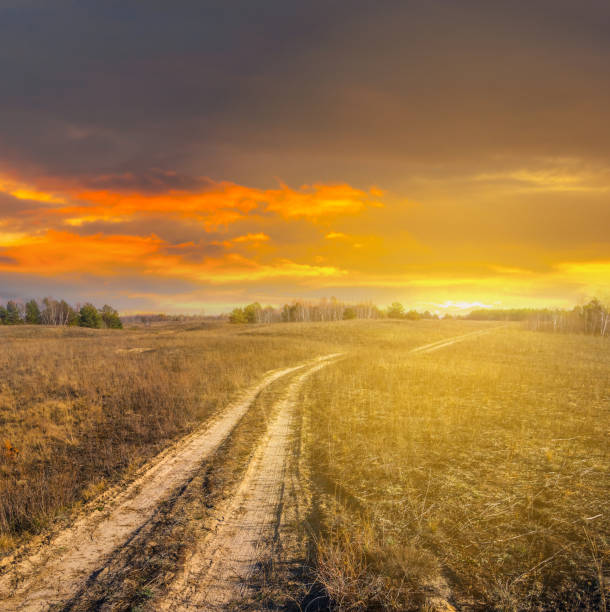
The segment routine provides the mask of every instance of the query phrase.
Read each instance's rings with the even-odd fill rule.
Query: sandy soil
[[[285,477],[293,446],[293,423],[296,413],[298,392],[307,377],[330,363],[340,355],[332,355],[298,375],[287,388],[286,395],[275,405],[267,433],[257,449],[242,481],[223,520],[212,534],[198,542],[182,572],[175,581],[164,599],[154,606],[159,610],[219,610],[232,608],[231,602],[236,602],[248,597],[249,577],[262,565],[269,561],[274,554],[285,501]]]

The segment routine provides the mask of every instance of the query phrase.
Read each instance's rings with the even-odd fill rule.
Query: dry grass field
[[[420,609],[430,597],[446,598],[460,608],[480,610],[606,609],[603,572],[608,572],[608,433],[610,402],[610,345],[604,339],[571,335],[538,334],[509,327],[426,354],[410,354],[411,339],[396,337],[393,346],[373,346],[318,374],[303,395],[303,405],[311,411],[309,441],[313,488],[319,493],[319,533],[317,543],[317,576],[340,609]]]
[[[9,551],[25,536],[45,530],[51,519],[64,516],[74,504],[94,497],[108,485],[130,473],[179,435],[186,433],[227,403],[237,390],[250,384],[268,370],[293,364],[324,351],[324,341],[309,341],[303,334],[292,344],[281,337],[242,334],[243,329],[227,325],[195,324],[188,326],[165,325],[127,330],[88,330],[80,328],[0,327],[0,445],[0,553]]]
[[[610,346],[606,338],[538,333],[511,326],[471,321],[379,321],[242,326],[211,323],[163,324],[119,330],[0,327],[0,443],[0,555],[7,556],[35,534],[45,536],[90,510],[111,486],[133,479],[138,469],[168,445],[210,419],[267,371],[305,363],[318,356],[341,352],[343,357],[292,381],[297,398],[294,421],[297,477],[307,510],[296,529],[301,535],[300,570],[288,585],[269,574],[258,595],[229,609],[373,609],[406,610],[442,609],[505,610],[605,609],[604,572],[608,572],[608,462],[607,439],[610,398]],[[213,531],[237,492],[246,477],[253,479],[252,462],[288,386],[280,381],[262,391],[229,437],[194,476],[161,505],[155,519],[112,556],[67,609],[157,610],[176,606],[176,578],[201,552],[189,553],[197,541]],[[276,532],[295,528],[280,517],[292,498],[281,499]],[[413,349],[457,336],[460,341],[428,352]],[[171,605],[164,607],[168,592],[175,594]]]

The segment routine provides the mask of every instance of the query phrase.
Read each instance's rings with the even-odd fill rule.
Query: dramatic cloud
[[[75,300],[97,295],[125,310],[150,309],[218,311],[248,300],[277,301],[297,296],[329,295],[460,308],[464,304],[568,304],[591,295],[610,294],[610,79],[610,5],[602,0],[538,0],[525,6],[512,2],[329,1],[244,3],[232,0],[179,0],[169,8],[161,2],[79,2],[5,1],[0,9],[0,299],[23,298],[58,291]]]

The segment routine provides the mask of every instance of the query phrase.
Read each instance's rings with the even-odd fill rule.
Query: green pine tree
[[[32,299],[26,303],[25,308],[25,319],[26,323],[31,324],[41,324],[41,312],[36,300]]]
[[[96,328],[101,328],[102,324],[102,317],[95,306],[89,303],[81,306],[79,320],[79,324],[81,327]]]
[[[387,314],[388,318],[394,318],[399,319],[404,318],[405,314],[405,310],[403,305],[398,302],[394,302],[387,308]]]
[[[17,305],[14,301],[10,300],[7,304],[6,309],[7,313],[6,320],[6,324],[13,325],[20,324],[21,322]]]

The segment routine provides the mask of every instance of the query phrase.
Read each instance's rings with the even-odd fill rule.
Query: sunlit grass
[[[25,536],[43,531],[53,518],[69,513],[74,504],[90,500],[123,475],[130,475],[145,461],[177,437],[191,430],[219,408],[227,405],[236,392],[257,380],[265,371],[299,362],[325,351],[325,343],[301,337],[293,342],[280,338],[243,335],[228,325],[212,327],[183,325],[121,331],[20,327],[1,329],[0,384],[0,552],[9,550]]]
[[[409,355],[410,340],[380,350],[374,346],[333,369],[318,373],[303,401],[312,405],[311,457],[315,466],[314,477],[327,488],[327,497],[323,498],[325,525],[319,544],[319,575],[329,591],[345,608],[381,605],[396,609],[419,608],[424,595],[434,596],[450,587],[454,603],[481,609],[597,608],[602,605],[601,575],[608,562],[606,501],[608,488],[607,442],[609,397],[609,344],[602,339],[577,336],[553,336],[505,329],[427,354]],[[387,559],[406,557],[403,568],[378,563],[367,541]],[[374,594],[362,586],[380,582],[385,586]],[[439,562],[436,578],[427,553]],[[356,565],[362,577],[350,583]]]
[[[45,532],[54,520],[95,497],[123,476],[128,476],[159,450],[206,419],[267,370],[300,362],[323,353],[345,351],[346,359],[315,374],[303,391],[312,497],[320,529],[315,533],[317,577],[339,609],[437,609],[445,599],[460,607],[479,610],[598,609],[604,607],[603,575],[608,566],[607,518],[609,373],[610,351],[607,339],[577,335],[540,334],[509,326],[427,353],[412,353],[419,346],[495,326],[467,321],[380,321],[241,326],[197,324],[165,325],[121,331],[33,328],[2,329],[0,400],[0,552],[9,552],[31,533]]]
[[[235,393],[257,380],[265,371],[298,363],[322,354],[374,343],[383,346],[407,328],[403,324],[387,321],[374,324],[358,321],[302,325],[297,323],[246,327],[209,323],[163,324],[120,330],[27,326],[1,326],[0,379],[0,553],[10,550],[26,536],[46,530],[54,518],[68,515],[75,505],[92,499],[120,477],[134,473],[139,466],[173,440],[187,432],[230,402]],[[411,332],[422,341],[445,337],[463,326],[456,323],[423,322]]]

